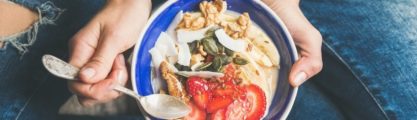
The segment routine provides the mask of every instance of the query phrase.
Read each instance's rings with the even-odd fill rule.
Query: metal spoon
[[[154,94],[146,96],[141,96],[137,94],[133,91],[120,85],[114,87],[114,90],[124,93],[138,100],[146,112],[151,115],[158,118],[167,119],[174,119],[182,117],[188,115],[191,111],[187,105],[183,102],[175,97],[163,94]],[[77,76],[80,69],[54,56],[50,55],[44,55],[42,59],[43,64],[47,70],[55,76],[69,80],[77,80],[76,76]]]

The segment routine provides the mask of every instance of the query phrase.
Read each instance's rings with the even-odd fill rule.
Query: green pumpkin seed
[[[227,48],[225,48],[224,51],[225,54],[229,56],[233,56],[234,55],[234,51],[231,50]]]
[[[205,70],[212,65],[212,62],[209,62],[205,63],[197,67],[196,70],[197,71]]]
[[[213,55],[217,55],[219,52],[219,50],[216,44],[216,41],[212,38],[205,38],[201,41],[205,52],[207,52],[209,54]]]
[[[215,35],[215,30],[217,29],[211,28],[213,29],[209,29],[205,34],[206,37],[214,37]]]
[[[226,55],[220,55],[216,56],[219,57],[222,62],[222,65],[226,65],[230,63],[232,61],[232,57],[230,57]]]
[[[217,56],[213,59],[213,63],[212,66],[211,66],[214,72],[219,72],[220,71],[223,64],[222,58]]]
[[[238,65],[244,65],[248,64],[248,61],[245,59],[240,57],[236,57],[233,59],[233,63],[234,63]]]
[[[218,52],[222,54],[225,52],[225,47],[218,42],[216,42],[216,44],[219,50]]]
[[[183,71],[191,71],[191,68],[190,67],[181,65],[177,63],[174,64],[174,65],[178,70]]]
[[[201,42],[197,40],[191,43],[188,43],[190,50],[191,53],[196,53],[196,52],[198,49],[198,47],[200,43]]]

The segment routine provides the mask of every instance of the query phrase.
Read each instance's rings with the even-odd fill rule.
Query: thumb
[[[295,63],[291,69],[290,76],[289,75],[290,84],[295,87],[297,87],[303,83],[308,79],[320,72],[323,66],[321,48],[322,42],[322,38],[320,32],[316,29],[310,25],[309,27],[305,27],[305,29],[298,30],[297,34],[293,34],[293,37],[297,46],[300,59]]]
[[[295,87],[297,87],[316,74],[321,71],[322,67],[322,61],[321,57],[303,56],[293,65],[293,66],[291,70],[289,78],[290,80],[290,84]]]
[[[291,34],[298,49],[300,59],[292,66],[289,76],[289,81],[292,86],[297,87],[304,83],[308,79],[316,74],[321,71],[323,65],[322,60],[321,48],[322,42],[322,37],[320,33],[307,19],[303,14],[301,10],[298,6],[299,2],[295,1],[294,3],[284,4],[280,4],[276,1],[265,1],[271,3],[270,5],[281,18],[288,27],[289,31]]]

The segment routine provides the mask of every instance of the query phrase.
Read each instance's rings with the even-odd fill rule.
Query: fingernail
[[[88,78],[90,78],[94,76],[96,72],[93,68],[84,68],[81,73],[83,75]]]
[[[301,72],[297,74],[296,74],[295,78],[293,82],[296,86],[302,85],[301,84],[306,81],[307,74],[305,72]]]

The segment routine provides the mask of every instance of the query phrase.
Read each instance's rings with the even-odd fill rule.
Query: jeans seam
[[[16,116],[15,120],[18,120],[20,116],[29,104],[32,99],[37,93],[40,89],[44,83],[46,81],[47,77],[42,77],[45,79],[42,79],[41,83],[39,85],[34,91],[32,95],[28,98],[24,105],[19,111],[19,112]]]
[[[377,100],[376,98],[372,93],[366,86],[364,82],[362,82],[361,78],[354,72],[353,71],[353,70],[348,64],[334,49],[325,41],[323,41],[323,44],[329,48],[329,49],[337,58],[338,59],[341,61],[344,66],[346,66],[356,79],[362,86],[366,91],[372,98],[372,99],[374,102],[378,107],[378,108],[383,114],[386,119],[389,120],[388,114],[385,111],[382,106]]]

